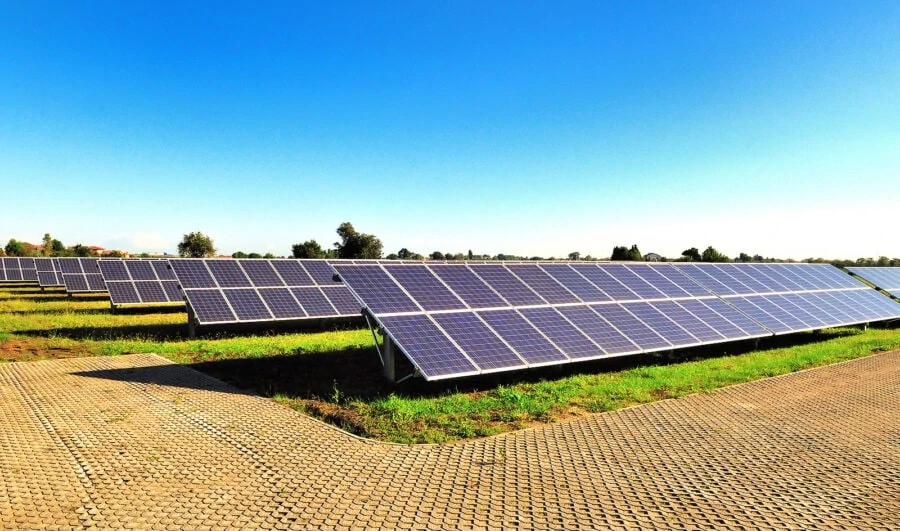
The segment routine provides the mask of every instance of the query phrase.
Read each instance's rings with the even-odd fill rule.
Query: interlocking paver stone
[[[408,446],[368,442],[152,354],[0,364],[0,530],[39,529],[218,529],[223,528],[324,529],[398,528],[405,529],[742,528],[900,528],[900,352],[890,352],[828,367],[479,440],[443,445]]]

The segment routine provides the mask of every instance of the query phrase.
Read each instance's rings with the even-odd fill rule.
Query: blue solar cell
[[[488,371],[522,368],[526,367],[525,362],[520,358],[486,325],[474,313],[468,312],[432,314],[434,320],[452,340],[456,342],[481,371]]]
[[[688,332],[681,326],[666,315],[661,312],[649,303],[643,302],[638,302],[634,303],[625,303],[622,306],[674,347],[682,347],[700,344],[699,340]]]
[[[430,380],[445,377],[478,374],[478,369],[466,357],[425,314],[404,316],[387,316],[379,318],[385,329],[407,356],[418,368],[425,378]]]
[[[207,260],[205,262],[218,286],[223,288],[228,287],[251,287],[252,285],[250,281],[237,262],[233,260],[221,259]]]
[[[168,295],[166,294],[160,281],[136,281],[134,285],[140,297],[142,303],[149,304],[162,303],[166,303],[170,302]]]
[[[593,301],[608,300],[608,298],[589,283],[575,273],[572,269],[565,265],[558,265],[554,269],[567,271],[571,277],[577,277],[581,283],[577,285],[570,282],[564,286],[562,282],[548,273],[553,266],[539,266],[535,264],[511,264],[506,267],[517,277],[539,294],[543,299],[552,304],[572,303],[581,301],[574,293],[573,287],[589,298],[586,302]]]
[[[520,306],[546,304],[546,301],[529,288],[502,265],[471,265],[470,269],[498,293],[508,302],[513,305]]]
[[[237,261],[255,287],[281,287],[285,285],[269,260],[259,259],[246,259]]]
[[[725,336],[716,331],[715,329],[674,301],[656,301],[651,303],[651,306],[677,323],[693,336],[702,341],[707,342],[712,342],[724,340]]]
[[[299,319],[307,317],[306,313],[291,293],[288,288],[262,288],[258,290],[260,295],[273,314],[276,319]]]
[[[598,352],[597,356],[612,354],[623,354],[640,352],[640,347],[616,329],[595,311],[585,306],[569,306],[556,309],[562,314],[583,333],[593,340],[604,351],[603,355]]]
[[[361,305],[357,299],[352,295],[347,287],[342,285],[336,285],[334,286],[324,286],[320,288],[326,297],[336,309],[339,315],[356,316],[361,315]]]
[[[900,267],[848,267],[847,270],[859,277],[867,281],[871,284],[883,290],[891,292],[900,289]],[[853,287],[859,287],[858,283]],[[853,281],[857,280],[850,277]]]
[[[157,276],[161,280],[177,280],[167,260],[152,260],[151,264]]]
[[[582,301],[587,303],[612,301],[611,297],[567,264],[542,264],[538,266],[545,271],[564,287],[566,293],[570,292],[577,296],[577,300],[571,295],[566,296],[562,295],[556,296],[551,293],[545,294],[538,290],[544,298],[553,303],[562,303]],[[534,287],[531,280],[525,280]]]
[[[642,322],[630,312],[626,310],[625,303],[612,305],[593,305],[592,309],[600,315],[642,349],[646,351],[672,348],[672,344],[655,331]],[[635,304],[646,305],[646,303],[629,303],[629,308]]]
[[[169,262],[177,278],[179,283],[184,289],[205,288],[213,288],[217,286],[211,274],[205,264],[206,260],[178,259],[169,260]]]
[[[847,317],[838,313],[833,309],[822,302],[818,299],[811,297],[812,293],[804,293],[802,294],[787,294],[780,296],[795,306],[800,310],[825,327],[835,326],[849,322]],[[809,322],[809,320],[804,315],[803,320]]]
[[[690,278],[708,291],[721,296],[735,294],[735,291],[730,288],[726,285],[712,276],[707,272],[707,268],[701,268],[699,264],[692,263],[688,264],[678,264],[674,266],[685,275]]]
[[[59,260],[60,270],[62,273],[69,274],[83,274],[79,260],[76,258],[60,258]]]
[[[203,324],[227,322],[233,322],[237,320],[222,292],[217,289],[193,289],[185,291],[186,298],[199,323]]]
[[[6,281],[22,281],[23,277],[21,269],[6,269]]]
[[[638,295],[643,299],[657,299],[666,298],[666,295],[643,279],[638,276],[634,272],[624,265],[618,264],[603,264],[598,267],[613,276],[630,290]]]
[[[100,259],[92,258],[78,258],[83,271],[87,274],[94,274],[101,275],[98,264]]]
[[[775,268],[769,267],[759,264],[745,264],[742,269],[755,280],[769,289],[773,292],[785,292],[800,289],[800,287],[778,273]]]
[[[742,330],[750,337],[758,337],[771,335],[772,331],[764,327],[758,322],[739,311],[733,306],[721,299],[703,299],[698,301]],[[722,330],[717,327],[716,329],[721,332]]]
[[[623,301],[628,300],[641,300],[640,296],[628,288],[621,282],[612,276],[599,266],[595,264],[573,264],[570,266],[609,297],[609,300]]]
[[[91,273],[85,275],[89,289],[92,291],[107,291],[105,283],[103,280],[102,275],[98,273],[96,274]]]
[[[659,271],[660,267],[656,267],[645,264],[628,264],[626,268],[669,298],[677,298],[690,297],[692,294],[673,282]]]
[[[875,321],[889,319],[895,319],[900,317],[900,304],[888,298],[873,290],[867,289],[862,290],[844,291],[833,292],[837,297],[846,300],[848,304],[856,305],[865,314],[869,321]]]
[[[306,270],[314,281],[320,285],[327,285],[336,283],[334,279],[334,270],[329,262],[322,260],[301,260],[300,263]]]
[[[337,315],[337,312],[318,287],[313,286],[311,287],[297,287],[289,289],[303,308],[306,313],[311,317],[324,317]]]
[[[498,335],[509,344],[531,365],[559,363],[569,360],[567,356],[543,336],[527,320],[514,310],[493,310],[478,313]]]
[[[132,280],[158,280],[158,278],[151,262],[146,260],[125,260],[124,264],[128,271]]]
[[[699,269],[720,283],[728,287],[731,292],[744,295],[754,294],[754,290],[739,281],[725,271],[716,264],[696,264]]]
[[[796,295],[810,301],[813,306],[821,308],[845,324],[852,324],[858,322],[861,316],[854,314],[833,298],[825,297],[826,293],[822,292],[818,293],[808,293]]]
[[[803,301],[790,298],[783,295],[769,295],[765,297],[793,317],[804,323],[807,327],[815,329],[829,327],[829,323],[838,324],[837,320],[823,313],[821,315],[826,319],[821,319],[814,314],[820,313],[819,310],[809,309],[813,311],[808,311],[802,306],[808,306]]]
[[[693,297],[704,297],[709,296],[711,292],[686,275],[673,265],[665,265],[659,264],[653,268],[656,272],[665,277],[671,282],[688,293]]]
[[[727,339],[740,339],[749,337],[749,334],[718,313],[714,311],[700,300],[680,300],[675,303],[699,319],[718,333]],[[728,307],[733,313],[738,313],[734,308]]]
[[[770,296],[751,297],[750,301],[792,329],[796,331],[806,330],[816,328],[813,324],[807,322],[800,317],[797,312],[792,312],[790,307],[784,307],[781,300],[776,296]]]
[[[762,302],[761,297],[736,297],[727,299],[727,302],[752,319],[775,333],[783,333],[801,330],[800,327],[794,327],[783,322],[753,302]],[[771,307],[772,305],[765,305]]]
[[[298,260],[272,260],[271,264],[287,286],[311,286],[316,284],[313,280],[302,266]]]
[[[410,295],[421,306],[427,311],[434,311],[460,309],[467,308],[437,277],[424,267],[395,264],[382,266]]]
[[[464,264],[430,264],[425,266],[446,283],[470,308],[496,308],[510,306]]]
[[[131,279],[123,261],[119,260],[103,260],[100,266],[101,273],[102,273],[105,280],[110,281],[130,281]]]
[[[4,269],[19,269],[19,265],[18,258],[12,257],[5,257],[0,259],[2,262]]]
[[[716,264],[715,267],[721,270],[748,288],[750,293],[769,293],[777,291],[764,282],[762,278],[749,268],[742,264]]]
[[[605,353],[591,340],[553,308],[526,308],[519,311],[533,326],[539,330],[570,358],[595,358]]]
[[[184,297],[183,293],[180,288],[177,281],[162,281],[161,285],[167,297],[168,302],[184,302]]]
[[[418,305],[404,293],[398,284],[378,265],[364,265],[340,264],[335,266],[345,282],[353,286],[354,290],[361,299],[367,302],[369,311],[376,314],[411,312],[421,311]]]
[[[129,304],[137,304],[141,302],[141,300],[133,284],[129,281],[111,281],[107,283],[107,285],[112,305]]]
[[[240,321],[264,321],[274,319],[270,311],[269,311],[256,290],[251,288],[240,288],[234,289],[222,290],[230,304],[233,310]]]
[[[83,274],[63,274],[63,279],[67,292],[84,292],[89,291],[87,280]]]
[[[62,281],[56,272],[48,271],[38,271],[38,278],[40,286],[45,287],[53,287],[63,285]]]
[[[53,264],[52,258],[34,258],[35,268],[37,272],[46,271],[52,272],[55,271]]]

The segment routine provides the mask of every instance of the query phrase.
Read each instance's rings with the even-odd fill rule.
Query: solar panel
[[[167,271],[181,287],[180,297],[184,299],[193,313],[192,322],[201,325],[329,318],[359,316],[361,307],[345,286],[333,279],[334,272],[328,262],[323,260],[263,259],[185,259],[168,259],[170,267]]]
[[[58,258],[35,258],[35,267],[39,284],[42,288],[51,287],[62,287],[64,284],[59,267],[59,262]]]
[[[900,267],[848,267],[847,270],[853,274],[865,280],[876,287],[891,294],[891,295],[900,299]]]
[[[15,283],[38,283],[39,279],[36,270],[35,263],[35,259],[30,257],[4,257],[0,259],[0,282]]]
[[[900,317],[900,307],[870,289],[848,282],[837,268],[807,264],[581,263],[332,263],[334,269],[390,340],[427,380],[662,350],[831,327]]]
[[[110,294],[110,303],[113,308],[130,305],[154,305],[176,303],[183,303],[184,299],[177,287],[177,281],[168,268],[168,261],[163,259],[102,259],[97,264]]]
[[[107,292],[107,288],[98,265],[100,259],[96,258],[80,257],[60,257],[58,260],[63,283],[68,294],[78,293]]]

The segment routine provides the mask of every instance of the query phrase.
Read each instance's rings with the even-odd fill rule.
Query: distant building
[[[651,262],[657,262],[664,261],[664,258],[660,255],[656,253],[648,253],[644,255],[644,261]]]

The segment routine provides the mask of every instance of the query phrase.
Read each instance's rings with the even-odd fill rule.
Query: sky
[[[240,251],[289,255],[293,244],[312,239],[329,248],[342,221],[382,239],[385,255],[405,247],[413,251],[563,257],[572,252],[606,258],[617,244],[676,258],[688,247],[784,258],[900,257],[897,221],[900,210],[900,3],[895,1],[651,2],[640,1],[268,2],[97,1],[75,2],[0,2],[0,238],[39,243],[46,232],[70,246],[78,243],[136,252],[175,252],[184,234],[198,230],[212,237],[220,253]]]

